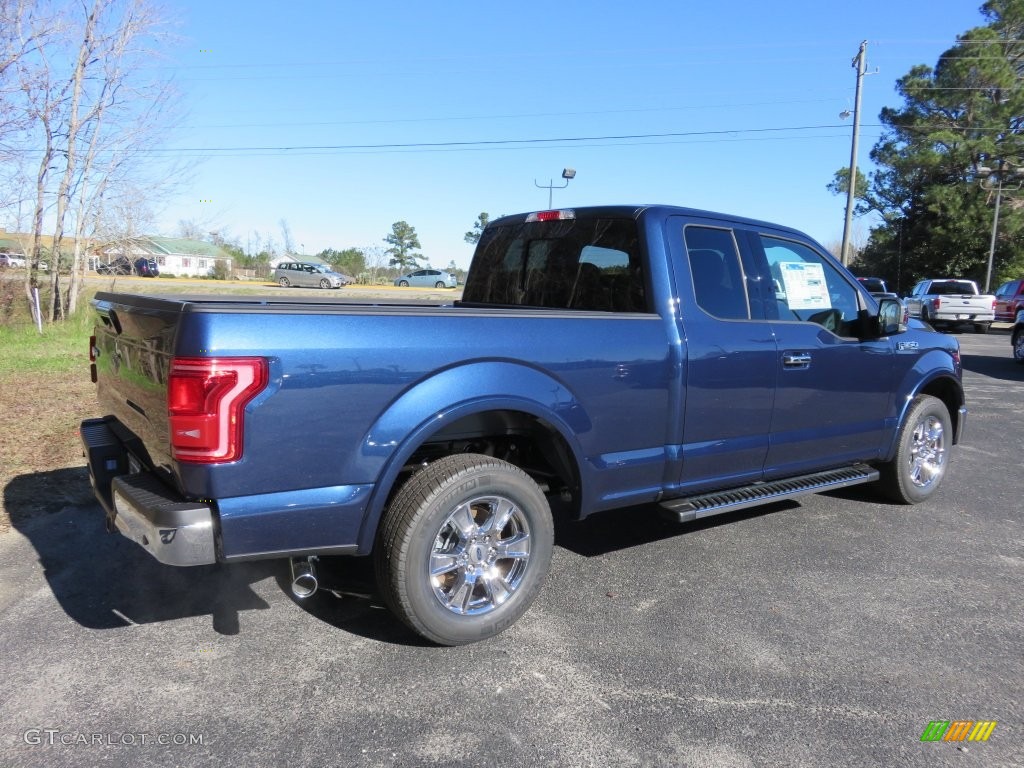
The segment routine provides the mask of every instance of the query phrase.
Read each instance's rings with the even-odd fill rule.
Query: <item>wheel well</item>
[[[959,409],[965,403],[962,388],[952,379],[944,377],[931,381],[921,389],[920,394],[930,395],[939,399],[945,404],[950,417],[950,421],[954,426],[954,443],[959,442],[961,427],[959,416]]]
[[[403,474],[410,473],[425,464],[445,456],[463,453],[483,454],[504,460],[518,467],[530,475],[547,495],[556,494],[570,504],[572,514],[578,515],[580,502],[580,476],[572,450],[557,429],[540,418],[524,412],[511,410],[493,410],[469,415],[447,425],[429,437],[413,454],[403,469]],[[400,477],[396,487],[405,479]]]

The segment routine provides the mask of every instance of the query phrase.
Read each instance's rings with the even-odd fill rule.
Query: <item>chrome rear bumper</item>
[[[115,477],[112,483],[114,514],[114,525],[126,537],[136,542],[162,563],[178,566],[206,565],[217,562],[212,509],[208,505],[176,499],[157,478],[147,473]]]
[[[80,431],[88,463],[90,480],[97,498],[106,512],[108,529],[116,529],[127,538],[136,542],[162,563],[178,566],[206,565],[217,562],[217,539],[214,513],[210,505],[184,499],[151,472],[145,471],[129,474],[132,463],[129,458],[124,436],[118,432],[118,424],[111,416],[103,419],[91,419],[82,423]]]

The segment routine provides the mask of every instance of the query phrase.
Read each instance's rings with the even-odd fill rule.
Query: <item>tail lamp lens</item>
[[[168,405],[171,448],[173,457],[180,461],[200,463],[220,463],[236,461],[242,456],[244,410],[247,404],[267,386],[268,368],[265,358],[239,358],[174,358],[171,363],[168,381]]]

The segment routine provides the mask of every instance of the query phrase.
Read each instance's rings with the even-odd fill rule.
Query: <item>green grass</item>
[[[88,340],[92,330],[91,309],[87,306],[82,308],[71,318],[64,322],[44,326],[41,335],[33,324],[0,325],[0,348],[7,374],[19,375],[30,374],[62,373],[74,370],[87,370]]]

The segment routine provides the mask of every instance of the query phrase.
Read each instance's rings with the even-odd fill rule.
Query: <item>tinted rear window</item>
[[[973,295],[975,292],[971,283],[962,281],[938,281],[931,284],[929,291],[930,295],[959,295],[966,294]]]
[[[463,293],[463,303],[624,312],[648,312],[648,304],[636,222],[632,219],[572,219],[488,227],[481,238]]]
[[[884,281],[879,278],[858,278],[862,285],[870,292],[886,292],[887,290]]]

